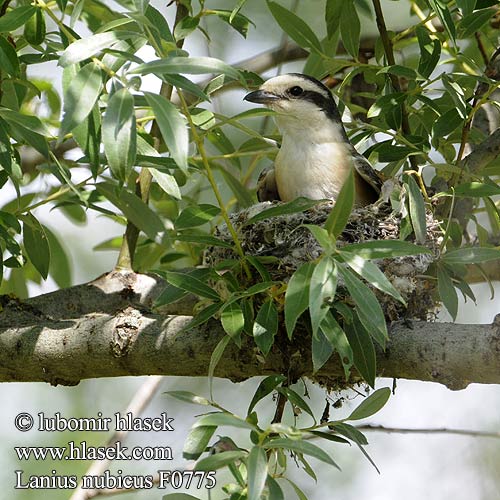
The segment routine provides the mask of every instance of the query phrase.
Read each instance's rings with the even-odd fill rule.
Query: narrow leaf
[[[340,254],[345,262],[358,274],[374,287],[390,295],[405,305],[405,302],[402,296],[376,264],[367,260],[355,253],[345,252],[341,251]]]
[[[136,132],[136,121],[134,109],[134,99],[126,87],[114,92],[109,100],[103,119],[102,128],[102,139],[109,166],[115,178],[123,182],[126,180],[135,163],[137,149],[136,144],[137,133]]]
[[[376,358],[374,346],[369,334],[360,323],[358,318],[355,316],[353,323],[345,325],[345,332],[349,341],[353,354],[353,359],[354,365],[366,382],[373,388],[375,384],[376,368]]]
[[[247,472],[248,494],[248,500],[260,500],[262,497],[262,493],[264,489],[267,477],[268,471],[267,457],[264,449],[259,446],[254,446],[250,452],[247,461]]]
[[[423,244],[426,239],[426,234],[427,230],[426,225],[426,220],[425,205],[422,193],[413,177],[409,175],[407,177],[407,181],[409,201],[409,212],[417,243]]]
[[[314,262],[307,262],[297,269],[288,282],[287,289],[285,295],[285,305],[284,309],[285,319],[285,324],[289,339],[291,339],[294,331],[297,320],[302,313],[308,308],[309,302],[309,293],[311,277],[315,267]]]
[[[335,467],[340,470],[338,466],[331,458],[328,454],[319,447],[307,441],[299,440],[294,440],[286,438],[277,438],[269,441],[264,444],[264,448],[269,449],[285,449],[311,456],[319,460]]]
[[[377,390],[368,396],[351,414],[346,420],[358,420],[366,418],[371,416],[379,411],[386,403],[390,397],[391,391],[389,388],[385,387]]]
[[[215,301],[219,301],[220,299],[218,293],[205,283],[195,277],[185,273],[170,271],[166,273],[166,278],[168,282],[177,287],[200,296],[208,298]]]
[[[64,93],[64,112],[59,135],[59,141],[63,140],[65,135],[71,131],[82,122],[88,116],[102,91],[103,86],[101,69],[93,61],[79,70],[73,80],[72,80]]]
[[[450,314],[453,320],[455,320],[458,312],[458,296],[452,280],[451,278],[443,266],[438,265],[437,270],[438,286],[438,290],[440,298],[446,308]]]
[[[315,336],[321,323],[328,312],[335,296],[337,285],[337,270],[335,262],[330,257],[324,257],[315,267],[311,277],[309,289],[309,311],[311,319],[312,330],[313,336]]]
[[[432,253],[430,249],[422,246],[418,246],[408,242],[399,240],[375,240],[361,243],[348,244],[342,247],[342,252],[352,252],[365,259],[376,259],[391,258],[410,255],[427,254]]]
[[[163,96],[145,92],[144,95],[149,105],[152,109],[154,113],[163,138],[169,150],[170,154],[180,168],[187,173],[187,162],[189,138],[185,120],[176,107],[167,99]]]
[[[480,263],[500,259],[500,248],[470,247],[466,247],[449,251],[442,255],[442,260],[448,264],[467,264]]]
[[[281,375],[271,375],[262,380],[257,389],[250,403],[249,407],[247,411],[247,416],[251,413],[255,406],[258,402],[269,394],[280,384],[287,378]]]
[[[23,239],[24,247],[29,258],[36,270],[39,272],[43,279],[46,279],[48,275],[50,262],[50,249],[46,234],[42,226],[36,218],[29,212],[27,215],[23,217]]]
[[[352,298],[356,304],[360,320],[370,334],[382,348],[385,348],[385,344],[388,337],[387,327],[384,315],[381,306],[372,290],[371,290],[348,269],[339,266],[339,270],[344,280],[346,286]]]
[[[276,334],[278,326],[278,313],[273,301],[268,299],[261,307],[254,322],[253,330],[253,334],[256,344],[265,356],[269,353],[274,341],[274,337]]]
[[[336,238],[341,234],[346,225],[354,205],[355,194],[355,190],[353,169],[351,167],[349,174],[329,215],[325,223],[325,229]]]
[[[230,451],[225,451],[211,455],[198,461],[195,465],[194,470],[204,471],[208,471],[217,470],[226,466],[234,463],[244,458],[248,454],[242,450],[232,450]]]
[[[305,211],[321,202],[318,200],[312,200],[300,197],[290,202],[282,203],[262,211],[250,218],[246,223],[246,225],[254,223],[261,220],[282,215],[286,215]]]
[[[273,16],[283,31],[289,35],[291,39],[295,41],[300,47],[307,49],[312,49],[321,54],[322,50],[321,43],[311,28],[300,18],[298,16],[274,1],[268,1],[267,4]]]

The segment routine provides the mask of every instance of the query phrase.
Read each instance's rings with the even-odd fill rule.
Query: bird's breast
[[[352,166],[351,156],[347,148],[343,143],[335,142],[312,143],[296,137],[291,139],[284,136],[282,146],[276,158],[275,165],[276,182],[281,200],[290,201],[299,197],[306,197],[312,199],[336,199],[340,190],[348,175],[349,171]]]

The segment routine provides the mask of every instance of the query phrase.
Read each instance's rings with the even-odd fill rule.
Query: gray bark
[[[74,385],[86,378],[147,375],[206,376],[212,351],[225,333],[216,320],[192,329],[184,329],[192,317],[185,314],[193,307],[190,300],[168,306],[160,312],[152,312],[151,305],[165,284],[158,277],[115,271],[90,283],[43,295],[22,302],[14,299],[4,300],[0,321],[0,381],[44,381],[53,384]],[[378,373],[386,377],[414,379],[439,382],[453,389],[462,389],[470,383],[500,383],[500,320],[490,325],[469,325],[423,322],[399,323],[391,325],[390,341],[386,351],[377,353]],[[335,354],[319,373],[313,374],[308,347],[285,343],[274,350],[264,360],[250,338],[241,349],[230,343],[215,372],[217,376],[239,381],[253,376],[280,373],[292,373],[294,377],[305,376],[331,386],[343,380],[343,368]]]

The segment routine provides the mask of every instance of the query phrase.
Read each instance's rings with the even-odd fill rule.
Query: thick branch
[[[150,305],[164,285],[156,278],[132,273],[114,272],[91,283],[37,297],[25,302],[5,299],[0,317],[0,381],[45,381],[54,384],[73,385],[86,378],[155,374],[185,376],[206,376],[211,353],[224,333],[219,323],[215,321],[186,331],[191,316],[167,316],[150,312]],[[415,379],[442,383],[453,389],[462,389],[470,383],[500,383],[500,324],[484,325],[464,325],[441,323],[414,322],[410,324],[398,323],[392,327],[391,338],[387,351],[377,353],[379,374],[388,377]],[[316,376],[312,374],[311,357],[307,348],[283,344],[281,349],[273,349],[264,362],[250,338],[240,350],[231,343],[216,371],[217,376],[239,381],[258,375],[291,373],[329,384],[342,380],[343,369],[335,355]]]

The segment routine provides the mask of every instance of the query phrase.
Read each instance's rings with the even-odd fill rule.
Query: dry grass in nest
[[[304,263],[318,258],[322,253],[321,247],[304,224],[324,225],[332,207],[332,203],[326,202],[304,212],[288,215],[277,216],[246,225],[247,221],[256,214],[273,206],[268,202],[264,202],[232,215],[231,219],[239,235],[242,247],[246,254],[270,259],[266,266],[273,280],[286,282],[297,268]],[[428,320],[436,308],[435,281],[424,276],[428,268],[437,259],[441,232],[437,222],[429,211],[427,217],[427,235],[425,246],[432,250],[431,254],[381,259],[376,262],[395,287],[407,302],[407,308],[393,298],[374,289],[386,315],[387,320],[392,321],[403,318]],[[399,240],[401,218],[386,204],[377,204],[354,209],[344,231],[337,241],[338,246],[375,240]],[[210,247],[205,254],[205,264],[214,266],[226,259],[235,257],[231,250],[218,247]],[[217,229],[216,236],[231,243],[231,237],[226,227],[222,226]],[[342,296],[343,288],[340,282],[338,293]],[[345,299],[349,301],[348,294],[344,292]]]

